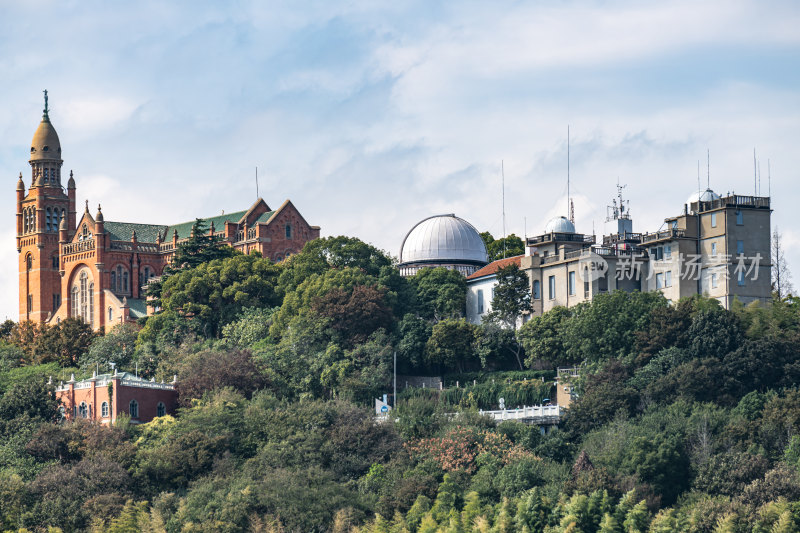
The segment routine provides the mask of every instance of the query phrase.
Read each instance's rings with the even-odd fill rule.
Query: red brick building
[[[89,379],[75,382],[74,375],[68,382],[59,384],[56,388],[56,397],[62,404],[60,408],[63,416],[70,420],[83,418],[104,424],[113,424],[120,413],[131,417],[131,422],[136,424],[149,422],[155,417],[174,413],[177,406],[177,395],[174,382],[168,384],[145,380],[127,372],[116,373],[96,375]]]
[[[20,320],[54,323],[69,317],[81,318],[95,329],[107,330],[121,322],[132,321],[148,313],[142,289],[149,279],[160,275],[180,242],[190,237],[195,221],[169,225],[105,221],[100,206],[93,217],[87,203],[79,218],[76,209],[76,183],[71,170],[65,189],[62,184],[62,152],[59,138],[49,118],[46,93],[44,115],[33,137],[30,154],[31,184],[27,191],[21,172],[17,185],[17,249],[19,253],[19,284]],[[264,257],[278,261],[301,250],[307,241],[320,237],[320,227],[310,225],[288,199],[275,210],[262,199],[258,199],[249,209],[206,218],[209,233],[245,254],[257,249]]]

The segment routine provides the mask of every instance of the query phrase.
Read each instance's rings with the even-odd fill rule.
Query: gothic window
[[[160,417],[165,416],[166,412],[165,404],[163,402],[159,402],[157,406],[157,412],[156,416]]]
[[[54,254],[51,258],[52,268],[57,269],[59,268],[59,258],[57,254]]]
[[[51,221],[52,211],[50,207],[46,207],[46,231],[50,232],[52,228]]]
[[[81,231],[81,235],[79,240],[86,240],[90,238],[90,235],[88,231],[88,227],[84,224]]]
[[[129,404],[129,415],[133,418],[138,418],[138,402],[135,400],[131,400]]]
[[[101,416],[106,419],[109,415],[109,406],[108,402],[103,402],[101,406]]]
[[[49,182],[49,169],[45,168],[47,169],[44,169],[44,182],[47,183]]]
[[[123,285],[122,289],[126,294],[129,290],[129,284],[128,273],[127,271],[123,271],[122,278],[123,276]]]
[[[80,274],[80,315],[84,322],[87,322],[88,312],[88,276],[85,271]]]
[[[79,315],[79,301],[78,294],[79,290],[77,286],[73,286],[71,293],[71,316],[76,319]]]
[[[88,322],[90,326],[94,327],[94,283],[89,283],[89,297],[88,301],[89,313],[89,318]]]
[[[290,224],[286,224],[285,229],[285,233],[286,239],[291,239],[292,237],[292,228]]]
[[[82,418],[87,418],[88,416],[88,407],[86,403],[85,402],[81,402],[78,408],[78,415]]]
[[[29,272],[32,268],[32,255],[30,254],[29,253],[26,257],[26,268]]]

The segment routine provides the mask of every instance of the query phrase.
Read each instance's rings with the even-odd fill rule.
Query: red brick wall
[[[136,400],[139,405],[139,416],[131,421],[138,423],[146,423],[156,417],[158,403],[163,402],[166,408],[166,414],[174,414],[177,407],[177,392],[173,390],[153,389],[142,387],[127,386],[119,384],[119,380],[113,380],[114,386],[113,398],[109,401],[108,386],[93,387],[84,389],[62,391],[55,394],[64,407],[66,418],[73,419],[74,407],[79,406],[81,402],[85,402],[90,409],[90,419],[104,423],[113,422],[120,413],[128,415],[130,400]],[[103,419],[101,407],[103,402],[109,402],[109,416]]]

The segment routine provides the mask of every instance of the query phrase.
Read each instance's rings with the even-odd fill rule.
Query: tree
[[[161,306],[161,295],[164,284],[172,275],[182,270],[194,268],[202,264],[213,260],[228,258],[241,253],[222,242],[220,237],[210,235],[204,219],[197,218],[192,228],[189,239],[179,243],[173,255],[170,263],[164,270],[159,280],[152,281],[148,284],[147,295],[153,305],[157,307]]]
[[[525,249],[523,240],[513,233],[504,238],[495,239],[489,232],[484,232],[480,234],[486,246],[489,260],[493,261],[524,254]]]
[[[364,341],[370,335],[379,329],[390,329],[394,320],[391,308],[386,304],[386,290],[366,285],[357,285],[349,290],[336,288],[315,299],[311,306],[312,312],[324,319],[328,319],[330,327],[339,333],[344,345],[353,346]]]
[[[517,321],[522,314],[531,310],[531,294],[529,277],[525,272],[520,270],[517,264],[513,263],[497,270],[496,276],[497,284],[494,289],[494,295],[492,299],[492,310],[486,315],[486,320],[499,323],[508,328],[515,328]]]
[[[426,345],[426,353],[429,363],[436,366],[442,371],[455,370],[462,372],[477,361],[476,352],[479,328],[461,319],[446,319],[434,325],[431,336]]]
[[[531,317],[518,331],[517,336],[527,355],[525,362],[528,367],[533,367],[539,364],[549,367],[563,363],[581,362],[568,359],[564,351],[563,332],[572,313],[568,308],[558,306],[541,315]]]
[[[438,321],[450,318],[459,318],[464,315],[466,300],[466,281],[463,275],[456,271],[442,267],[422,269],[409,280],[416,293],[416,297],[418,305],[417,309],[419,316],[434,321]]]
[[[178,371],[177,391],[182,405],[187,406],[191,404],[192,399],[200,399],[206,392],[225,387],[230,387],[249,398],[254,392],[268,386],[269,380],[256,365],[250,353],[244,350],[218,351],[202,351],[191,355],[182,361]]]
[[[25,321],[16,325],[10,336],[12,342],[21,348],[30,362],[37,363],[57,362],[64,367],[77,365],[80,359],[88,350],[96,335],[90,326],[78,318],[68,318],[53,326],[49,326],[44,323],[39,324],[29,321]]]
[[[106,335],[96,337],[89,348],[88,353],[80,361],[82,370],[90,371],[99,366],[102,372],[110,369],[109,364],[113,363],[115,368],[122,370],[129,370],[131,365],[136,347],[135,344],[138,337],[139,327],[128,323],[115,325]]]
[[[207,337],[218,337],[225,325],[235,320],[246,307],[270,307],[280,304],[281,296],[276,286],[280,269],[270,261],[257,254],[238,254],[233,256],[201,263],[193,267],[186,267],[171,275],[163,282],[161,292],[161,306],[165,312],[171,311],[198,323],[195,327]],[[153,338],[157,333],[154,329],[159,324],[148,319],[142,334],[144,338]]]
[[[776,227],[773,232],[771,246],[771,261],[772,265],[771,272],[771,283],[773,292],[777,294],[778,298],[784,298],[792,294],[794,289],[791,280],[791,276],[785,256],[785,251],[783,246],[782,235]]]

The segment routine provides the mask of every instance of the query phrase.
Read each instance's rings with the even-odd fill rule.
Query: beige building
[[[722,198],[709,189],[694,193],[687,201],[680,215],[664,219],[666,229],[651,233],[633,233],[631,219],[619,188],[618,197],[609,208],[609,222],[616,224],[615,232],[603,237],[602,244],[597,244],[595,236],[577,233],[571,220],[559,216],[549,222],[543,234],[526,239],[526,255],[519,259],[520,268],[528,273],[531,283],[532,315],[539,315],[557,306],[569,307],[591,300],[595,295],[616,290],[661,291],[671,302],[700,293],[718,300],[729,309],[735,297],[745,304],[755,301],[767,302],[771,299],[770,224],[770,198],[729,194]],[[487,294],[491,292],[485,277],[474,279],[468,278],[467,315],[472,322],[480,322],[480,316],[489,309],[489,305],[478,306],[477,291]]]

